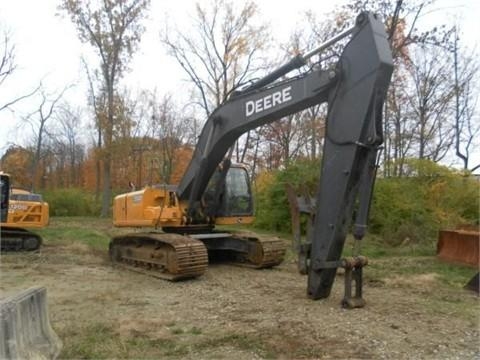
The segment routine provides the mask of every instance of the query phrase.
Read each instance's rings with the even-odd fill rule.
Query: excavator
[[[38,250],[42,243],[42,239],[39,235],[27,230],[30,228],[40,229],[46,227],[49,222],[49,206],[47,202],[43,201],[42,196],[22,189],[11,187],[9,174],[0,173],[1,211],[0,234],[0,247],[1,251],[31,251]]]
[[[248,131],[327,101],[328,109],[320,181],[315,203],[311,235],[301,253],[308,276],[307,295],[314,300],[329,297],[338,268],[345,267],[346,281],[344,306],[361,307],[364,302],[361,296],[362,268],[369,261],[359,254],[360,244],[366,230],[366,225],[377,166],[377,155],[383,141],[382,111],[393,68],[392,56],[384,26],[374,14],[365,11],[358,15],[353,26],[341,32],[315,49],[297,56],[265,76],[231,93],[228,99],[211,114],[204,125],[191,160],[178,186],[158,185],[120,195],[114,199],[114,225],[120,227],[154,228],[155,231],[136,232],[114,237],[109,244],[109,254],[113,262],[134,270],[171,280],[201,276],[207,268],[209,256],[223,252],[236,263],[257,268],[272,267],[282,263],[286,248],[282,241],[274,237],[217,230],[214,226],[225,224],[247,224],[253,221],[253,205],[248,174],[244,166],[232,164],[231,158],[233,145],[241,135]],[[323,69],[320,61],[312,65],[312,58],[331,46],[344,39],[346,44],[333,65]],[[355,239],[354,256],[348,259],[340,259],[354,212],[353,234]],[[309,68],[295,76],[287,77],[292,70]]]

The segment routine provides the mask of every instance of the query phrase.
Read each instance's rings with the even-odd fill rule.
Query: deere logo
[[[245,103],[245,113],[247,117],[264,111],[275,107],[285,102],[292,100],[291,90],[291,86],[288,86],[280,90],[257,100],[250,100]]]

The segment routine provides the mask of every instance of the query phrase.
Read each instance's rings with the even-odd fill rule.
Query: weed
[[[185,331],[181,328],[177,327],[171,329],[172,334],[179,335],[179,334],[183,334],[184,332]]]
[[[67,328],[66,332],[58,331],[60,337],[63,339],[64,347],[61,354],[61,358],[92,359],[90,358],[102,359],[111,358],[111,348],[118,348],[118,341],[115,335],[112,327],[102,323],[96,323],[85,327],[86,328],[74,330]]]
[[[137,338],[128,339],[126,342],[126,346],[128,351],[131,355],[135,354],[135,357],[139,357],[139,353],[143,355],[141,357],[153,358],[155,357],[174,356],[183,356],[189,352],[187,345],[181,344],[176,341],[169,339],[151,339],[144,337],[135,337]]]
[[[210,348],[224,347],[228,346],[253,353],[262,358],[269,359],[275,358],[275,351],[262,341],[260,337],[255,337],[248,334],[231,333],[217,337],[210,336],[208,339],[195,345],[194,350],[198,351]]]
[[[196,335],[200,335],[202,332],[203,331],[199,328],[194,326],[194,327],[191,328],[189,332],[191,334]]]

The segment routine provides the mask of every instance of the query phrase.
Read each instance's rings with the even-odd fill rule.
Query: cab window
[[[227,216],[242,215],[250,215],[252,212],[252,200],[249,179],[247,172],[244,168],[233,167],[228,170],[226,181],[226,187],[225,208]]]

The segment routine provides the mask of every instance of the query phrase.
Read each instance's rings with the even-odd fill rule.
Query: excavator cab
[[[230,165],[225,175],[221,167],[216,171],[210,180],[209,185],[203,197],[208,213],[218,219],[224,219],[223,223],[242,222],[245,217],[253,217],[254,206],[250,183],[250,179],[247,168],[238,164]]]
[[[225,184],[225,190],[222,204],[218,216],[222,217],[253,216],[253,203],[249,177],[247,170],[241,166],[232,166],[227,173]]]

